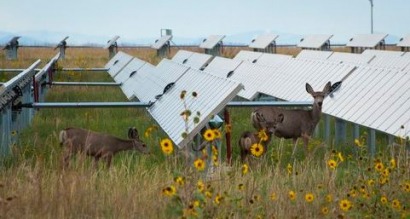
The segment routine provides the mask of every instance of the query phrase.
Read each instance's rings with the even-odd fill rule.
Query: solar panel
[[[108,69],[108,72],[111,76],[113,78],[130,62],[133,58],[132,56],[120,51],[110,60],[109,61],[105,66],[106,69]]]
[[[338,91],[333,94],[333,98],[329,98],[323,108],[323,112],[342,119],[393,135],[397,135],[401,133],[400,128],[403,124],[408,131],[410,117],[410,87],[406,85],[410,84],[410,76],[409,72],[402,71],[395,69],[391,69],[367,67],[359,67],[356,71],[346,79]]]
[[[332,55],[326,60],[331,61],[338,62],[342,63],[360,65],[367,65],[374,57],[374,55],[368,54],[359,54],[351,53],[337,52],[333,52]]]
[[[401,41],[398,43],[397,44],[398,47],[410,47],[410,35],[407,35],[407,36],[399,40]]]
[[[294,58],[293,57],[289,55],[276,54],[264,53],[263,53],[261,57],[258,58],[256,64],[269,66],[273,67],[277,67],[290,60]]]
[[[156,67],[149,63],[145,63],[144,65],[133,74],[132,75],[132,71],[129,75],[129,79],[124,82],[123,83],[120,87],[125,95],[129,100],[136,98],[135,94],[134,94],[138,87],[145,85],[142,83],[144,83],[143,79],[147,74],[151,74],[154,69]],[[141,89],[140,92],[142,92]]]
[[[373,48],[377,46],[383,40],[389,35],[386,34],[360,34],[355,36],[345,45],[348,47],[358,47]]]
[[[207,65],[211,61],[213,57],[212,55],[199,53],[193,52],[191,56],[187,59],[182,64],[189,67],[197,69],[201,69]]]
[[[205,71],[212,74],[222,78],[227,78],[227,74],[232,74],[235,70],[235,69],[243,62],[239,60],[235,60],[217,56],[211,61],[205,69]]]
[[[242,50],[232,59],[236,60],[252,62],[256,62],[258,58],[262,56],[263,53],[259,52],[255,52],[251,51]]]
[[[303,50],[295,57],[298,58],[306,59],[321,60],[325,60],[331,56],[333,52],[331,51],[323,51],[307,50]]]
[[[252,41],[249,45],[250,48],[261,49],[265,49],[276,40],[277,37],[278,39],[278,35],[269,33],[265,34],[263,34],[258,36],[256,39],[252,40]]]
[[[333,35],[329,34],[317,34],[313,35],[308,35],[301,39],[301,40],[297,45],[297,47],[304,48],[320,49],[324,44],[328,42]]]
[[[258,90],[262,93],[285,100],[292,101],[309,101],[313,98],[305,91],[305,84],[308,83],[316,90],[322,89],[328,81],[334,83],[342,80],[356,68],[351,65],[342,64],[325,61],[315,60],[292,59],[282,65],[265,79],[263,83]]]
[[[152,105],[148,110],[151,115],[174,143],[180,148],[184,147],[193,140],[194,136],[200,132],[201,128],[205,126],[212,117],[223,109],[229,101],[231,101],[242,87],[239,83],[227,79],[223,79],[209,74],[205,74],[198,70],[191,69],[179,79],[172,88]],[[199,121],[196,125],[191,118],[186,125],[180,113],[185,112],[184,104],[180,98],[180,95],[183,90],[187,91],[185,102],[194,117],[196,112],[200,112]],[[192,95],[192,92],[196,92],[198,97],[194,98]],[[181,136],[186,131],[186,137]]]
[[[201,43],[199,47],[201,48],[208,49],[212,49],[226,37],[223,35],[211,35]]]
[[[121,37],[118,36],[114,36],[111,40],[110,39],[104,47],[104,49],[108,49],[110,46],[114,45],[119,38]]]
[[[404,70],[406,68],[410,66],[410,57],[401,56],[397,57],[393,56],[375,56],[373,60],[369,63],[369,66],[379,67],[386,68],[391,68],[400,70]]]
[[[179,50],[173,57],[171,60],[177,63],[182,64],[188,60],[188,58],[192,56],[193,54],[193,52],[184,50]]]
[[[231,79],[241,83],[244,85],[244,89],[239,92],[238,95],[239,96],[249,100],[253,100],[257,97],[260,86],[264,83],[266,78],[267,78],[272,74],[275,69],[274,67],[268,66],[259,65],[248,62],[243,62],[235,71],[229,79]]]
[[[159,39],[155,41],[155,43],[150,47],[154,49],[159,49],[163,47],[166,44],[172,39],[172,35],[166,35],[164,36],[163,36]]]
[[[114,81],[118,83],[122,83],[129,79],[131,75],[135,74],[146,62],[137,58],[133,58],[118,74],[114,77]]]
[[[16,44],[18,39],[22,37],[19,36],[16,36],[14,37],[10,40],[9,41],[3,49],[5,49],[13,44]]]
[[[134,80],[136,84],[134,88],[134,94],[140,101],[147,102],[154,102],[157,96],[163,94],[167,87],[168,87],[184,74],[189,68],[183,65],[179,64],[167,59],[163,59],[152,71],[142,72],[138,73]]]

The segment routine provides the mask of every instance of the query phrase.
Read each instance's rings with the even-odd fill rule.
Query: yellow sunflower
[[[330,168],[330,169],[334,170],[337,166],[337,162],[335,160],[331,159],[330,160],[329,159],[327,163]]]
[[[247,174],[249,170],[249,166],[247,164],[243,164],[242,167],[242,173],[243,175]]]
[[[401,205],[399,200],[398,199],[394,199],[392,202],[392,207],[396,209],[400,209]]]
[[[327,207],[323,207],[321,210],[321,212],[323,215],[327,215],[329,213],[329,209]]]
[[[238,185],[238,190],[241,191],[243,191],[245,186],[243,185],[245,184],[241,183]]]
[[[311,193],[307,193],[305,196],[305,201],[309,203],[313,202],[314,199],[314,195]]]
[[[252,145],[251,144],[250,150],[252,155],[256,157],[260,157],[264,152],[264,148],[261,144],[257,143],[256,143]]]
[[[198,180],[197,185],[197,187],[198,191],[202,193],[205,189],[205,186],[203,182],[201,181],[203,180]]]
[[[222,136],[220,131],[218,130],[220,129],[213,129],[214,134],[215,138],[216,139],[220,139],[221,137]]]
[[[198,171],[202,171],[204,170],[206,165],[204,161],[202,159],[198,159],[194,161],[194,165],[195,167]]]
[[[176,193],[176,189],[175,187],[171,185],[171,186],[166,187],[162,190],[162,194],[166,196],[171,197],[175,195]]]
[[[167,139],[162,139],[160,143],[161,148],[164,154],[169,155],[173,153],[173,149],[174,150],[172,141],[170,139],[166,138]]]
[[[219,193],[215,196],[214,201],[214,203],[218,205],[222,202],[224,198],[223,199],[223,195],[222,197]]]
[[[330,203],[331,202],[333,201],[333,196],[331,194],[327,194],[329,195],[326,195],[326,201]]]
[[[185,179],[184,177],[178,176],[179,177],[175,177],[174,180],[174,181],[177,185],[182,186],[184,185]]]
[[[379,172],[382,172],[384,170],[384,166],[382,162],[376,162],[375,166],[375,170]]]
[[[410,182],[406,182],[403,186],[403,190],[408,193],[410,192]]]
[[[349,200],[345,199],[344,199],[340,201],[339,204],[340,209],[344,211],[348,211],[352,208],[352,204]]]
[[[291,201],[292,199],[292,201],[296,199],[296,192],[295,192],[291,190],[291,191],[288,192],[288,196]]]
[[[208,129],[204,132],[203,136],[206,141],[213,141],[215,138],[215,134],[213,130],[209,129]]]
[[[264,142],[268,140],[268,136],[265,130],[266,129],[261,129],[258,133],[258,138],[261,139],[259,140]]]
[[[289,163],[288,163],[287,167],[287,171],[289,175],[292,173],[293,169],[292,165]]]
[[[394,158],[390,160],[390,167],[393,169],[395,169],[397,166],[396,160]]]
[[[386,204],[388,201],[388,200],[386,196],[382,196],[380,200],[382,204]]]

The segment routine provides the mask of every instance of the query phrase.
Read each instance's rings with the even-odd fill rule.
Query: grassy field
[[[201,151],[195,163],[186,163],[182,153],[175,148],[172,154],[166,155],[161,149],[160,140],[168,138],[163,131],[155,129],[155,122],[144,109],[119,109],[106,108],[102,109],[42,109],[38,111],[31,126],[19,134],[20,141],[12,150],[12,155],[3,159],[0,168],[0,218],[366,218],[410,218],[410,158],[403,139],[396,139],[394,147],[388,147],[382,139],[378,139],[378,153],[372,158],[367,155],[365,131],[357,142],[340,145],[325,142],[319,138],[314,138],[309,145],[309,156],[304,155],[301,143],[294,159],[290,159],[293,147],[291,141],[275,138],[269,145],[267,152],[260,158],[251,158],[248,164],[241,164],[237,144],[240,133],[245,130],[253,130],[249,121],[251,109],[230,108],[232,129],[221,128],[222,137],[210,143],[222,142],[222,148],[225,149],[225,132],[231,131],[234,151],[232,165],[227,165],[224,150],[222,150],[222,162],[210,161],[215,168],[212,174],[200,168],[207,163],[201,163],[208,155]],[[113,165],[109,170],[102,164],[96,169],[92,167],[91,159],[80,155],[75,157],[68,168],[62,169],[63,150],[58,141],[58,134],[61,129],[72,126],[86,128],[126,138],[127,127],[137,127],[143,140],[151,147],[151,154],[143,155],[133,151],[123,152],[114,157]],[[63,87],[53,86],[46,99],[51,102],[82,101],[127,101],[120,89],[109,87]],[[66,59],[58,64],[64,67],[103,67],[108,60],[108,52],[102,49],[82,49],[68,48],[66,54]],[[5,61],[4,54],[0,54],[0,68],[25,68],[38,58],[43,59],[42,66],[56,53],[52,49],[24,48],[19,50],[19,61]],[[57,74],[57,81],[112,81],[106,73],[86,73],[66,72]],[[124,49],[125,52],[155,64],[160,61],[150,49]],[[224,51],[225,56],[232,57],[241,49],[232,48]],[[280,48],[279,53],[292,54],[298,53],[296,49]],[[0,74],[0,79],[12,76]]]

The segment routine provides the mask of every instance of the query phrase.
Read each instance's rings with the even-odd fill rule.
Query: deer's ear
[[[139,135],[138,130],[134,127],[130,128],[129,129],[128,134],[128,138],[131,139],[139,139]]]
[[[256,117],[258,122],[261,122],[266,121],[264,117],[262,117],[264,116],[259,113],[256,113]]]
[[[323,93],[329,94],[331,89],[331,82],[329,81],[325,86],[323,90]]]
[[[277,122],[280,123],[282,123],[284,119],[284,116],[281,112],[278,116]]]
[[[313,95],[314,91],[310,84],[308,83],[306,83],[306,91],[309,93]]]

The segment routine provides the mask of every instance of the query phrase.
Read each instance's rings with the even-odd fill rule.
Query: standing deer
[[[263,115],[268,121],[276,119],[276,115],[283,114],[284,119],[280,126],[275,129],[274,135],[278,137],[288,139],[292,138],[294,142],[295,146],[292,155],[293,156],[295,152],[297,139],[302,137],[304,144],[306,154],[308,149],[308,143],[310,138],[313,133],[316,126],[320,120],[321,116],[322,109],[322,105],[325,97],[330,93],[331,89],[331,84],[332,83],[328,82],[322,91],[315,92],[311,86],[306,82],[306,91],[311,94],[314,99],[313,107],[309,110],[293,110],[285,109],[274,107],[262,107],[258,108],[252,112],[251,117],[251,121],[253,125],[257,130],[259,129],[264,125],[259,123],[258,115],[259,114]]]
[[[264,148],[264,152],[266,152],[267,148],[267,146],[270,142],[272,138],[272,135],[275,131],[278,126],[283,122],[284,116],[283,114],[279,114],[275,120],[271,121],[267,121],[262,115],[257,112],[255,114],[255,118],[260,126],[260,127],[258,132],[253,132],[247,131],[243,132],[239,140],[240,153],[242,162],[246,161],[248,156],[250,153],[250,149],[252,145],[257,143],[261,144]],[[259,134],[261,130],[264,130],[267,135],[267,139],[265,141],[260,138]]]
[[[60,145],[64,145],[66,149],[63,162],[64,162],[64,166],[68,166],[70,158],[76,153],[81,152],[86,154],[86,155],[94,157],[94,165],[98,165],[97,164],[100,158],[104,159],[107,163],[107,167],[110,167],[112,158],[115,154],[121,151],[128,150],[137,150],[145,154],[149,153],[149,149],[144,142],[140,141],[139,135],[137,130],[134,126],[133,128],[129,128],[128,133],[129,140],[122,139],[106,134],[98,133],[93,131],[77,128],[66,128],[60,132],[59,137]]]

